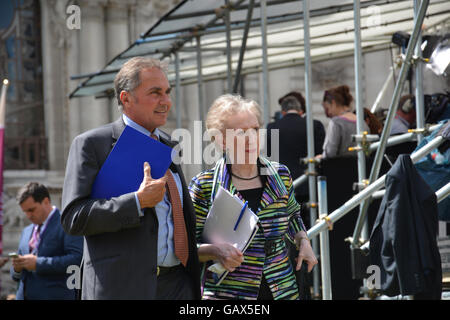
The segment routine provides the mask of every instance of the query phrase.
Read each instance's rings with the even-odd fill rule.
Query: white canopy
[[[181,84],[193,83],[197,82],[197,35],[201,40],[202,75],[204,81],[227,77],[227,66],[226,25],[223,18],[225,0],[185,0],[164,16],[148,31],[132,45],[107,64],[103,70],[89,75],[73,77],[77,79],[85,79],[69,97],[92,96],[104,96],[112,93],[114,77],[124,62],[135,56],[150,56],[160,59],[173,59],[178,52]],[[317,61],[354,54],[354,33],[353,0],[323,0],[310,2],[310,22],[311,56],[312,61]],[[268,69],[274,69],[304,64],[302,0],[267,0],[267,41]],[[414,20],[414,0],[361,0],[361,35],[363,52],[389,48],[393,34],[398,31],[412,32]],[[256,0],[253,11],[242,68],[242,74],[261,72],[262,56],[260,14],[260,1]],[[232,7],[230,15],[232,67],[234,72],[238,62],[250,0],[229,0]],[[424,21],[424,34],[450,19],[450,0],[431,0]],[[169,81],[175,82],[175,63],[169,62]]]

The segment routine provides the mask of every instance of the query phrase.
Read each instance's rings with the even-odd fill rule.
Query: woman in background
[[[352,111],[351,105],[353,101],[353,98],[347,85],[342,85],[326,90],[324,93],[323,101],[322,105],[327,117],[331,118],[327,130],[324,143],[322,156],[323,158],[340,156],[349,154],[348,148],[356,144],[352,140],[352,135],[356,134],[356,116]],[[367,124],[363,122],[364,131],[369,131]]]

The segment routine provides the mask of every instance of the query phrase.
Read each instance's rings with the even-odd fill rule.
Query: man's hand
[[[36,266],[37,256],[36,256],[32,254],[26,254],[28,255],[21,256],[12,259],[12,263],[13,267],[16,272],[20,272],[24,269],[28,271],[34,271],[36,270]]]
[[[150,166],[146,161],[144,164],[144,177],[142,182],[137,193],[138,198],[141,208],[148,208],[155,207],[157,203],[163,200],[166,191],[165,187],[166,183],[166,177],[164,176],[159,179],[153,179],[151,175],[151,171]]]

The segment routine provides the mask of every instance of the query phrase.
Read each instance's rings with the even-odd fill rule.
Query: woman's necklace
[[[248,180],[246,181],[251,180],[252,180],[258,177],[259,177],[259,173],[253,177],[247,178],[241,177],[237,175],[232,172],[231,171],[231,175],[238,178],[244,180]]]

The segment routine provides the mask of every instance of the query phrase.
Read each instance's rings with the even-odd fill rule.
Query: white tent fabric
[[[169,68],[169,81],[175,82],[174,52],[178,52],[180,61],[180,84],[197,83],[197,69],[196,36],[201,35],[202,76],[204,81],[227,77],[226,27],[222,16],[225,0],[187,0],[182,2],[158,21],[154,26],[132,45],[116,57],[102,70],[87,76],[72,93],[70,97],[92,96],[102,96],[111,94],[115,75],[125,61],[135,56],[149,56],[161,59],[170,59]],[[313,62],[338,57],[354,55],[354,33],[353,0],[322,0],[310,2],[310,22],[311,58]],[[267,18],[268,68],[273,69],[304,64],[302,0],[268,0],[267,5]],[[391,39],[393,34],[398,31],[411,32],[414,24],[414,0],[361,0],[361,35],[363,52],[385,49],[392,45]],[[256,0],[251,21],[242,68],[242,74],[261,71],[262,57],[260,15],[260,1]],[[235,71],[238,62],[248,8],[250,0],[229,0],[233,7],[230,15],[232,59],[232,67]],[[423,34],[450,20],[450,0],[431,0],[427,12],[424,22]],[[75,79],[84,78],[79,76]]]

